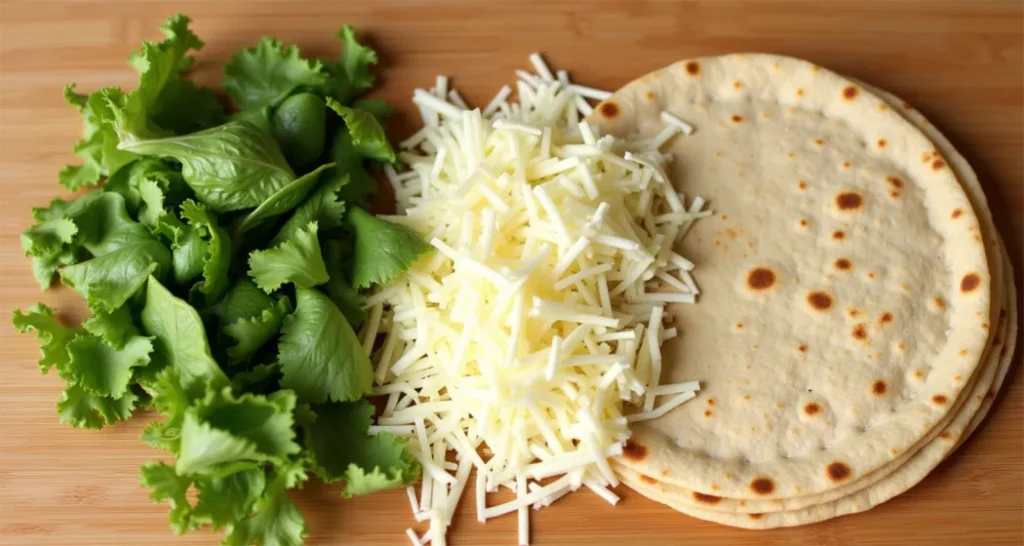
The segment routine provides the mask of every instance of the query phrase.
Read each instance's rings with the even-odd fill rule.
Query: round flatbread
[[[912,108],[908,103],[889,93],[859,82],[866,89],[884,99],[889,106],[899,112],[930,139],[949,163],[965,190],[980,221],[983,237],[989,249],[988,256],[994,289],[1001,289],[1004,274],[1012,284],[1012,272],[1002,270],[1009,267],[1009,262],[1003,259],[1004,253],[986,199],[977,175],[963,156],[958,153],[948,139],[943,135],[918,111]],[[671,493],[671,503],[676,504],[688,504],[698,509],[726,512],[753,513],[775,512],[795,510],[839,499],[871,485],[887,477],[914,455],[916,450],[912,449],[898,456],[885,466],[848,484],[817,495],[805,495],[771,500],[726,498],[704,494],[683,488],[665,486]],[[996,386],[992,387],[992,392],[998,389],[1007,370],[1004,365],[997,371],[993,370]],[[1008,345],[1001,345],[994,335],[988,352],[1006,350]],[[993,321],[1005,320],[1005,309],[1001,307]],[[656,478],[645,476],[640,483],[650,485]],[[993,299],[1005,301],[1005,296],[999,297],[993,294]],[[1006,357],[1001,362],[1008,364],[1011,358]],[[982,415],[987,411],[987,407],[977,412]],[[983,390],[985,386],[979,386],[975,391]]]
[[[703,493],[741,499],[770,499],[822,493],[841,487],[886,466],[897,455],[920,447],[954,416],[962,391],[973,384],[990,335],[992,284],[978,218],[944,157],[919,130],[858,84],[805,61],[769,55],[734,55],[684,61],[630,83],[598,108],[593,119],[603,133],[654,135],[664,126],[659,116],[664,110],[697,126],[695,134],[677,138],[667,148],[675,157],[670,178],[683,192],[708,198],[717,215],[697,223],[685,239],[685,255],[700,265],[694,272],[702,291],[700,304],[671,310],[681,335],[665,346],[665,381],[702,380],[702,396],[659,419],[638,423],[620,463],[641,473]]]

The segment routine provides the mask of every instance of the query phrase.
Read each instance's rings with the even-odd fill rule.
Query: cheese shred
[[[667,112],[661,116],[665,125],[654,139],[627,141],[601,134],[583,119],[594,109],[588,100],[606,100],[611,93],[572,83],[566,71],[553,71],[537,52],[528,59],[536,72],[517,71],[518,104],[509,102],[513,86],[503,86],[483,110],[469,108],[444,75],[437,78],[432,90],[416,89],[412,100],[422,113],[425,127],[401,143],[405,171],[385,170],[403,215],[393,218],[428,239],[435,251],[367,299],[369,315],[361,340],[374,361],[374,393],[388,396],[385,411],[370,432],[408,436],[412,453],[424,469],[419,495],[411,488],[406,491],[415,520],[431,524],[422,539],[412,528],[406,532],[412,544],[442,545],[464,489],[472,487],[478,521],[516,512],[520,545],[530,543],[530,508],[539,509],[584,486],[613,505],[620,499],[609,489],[619,483],[607,460],[622,454],[630,423],[662,416],[696,395],[698,381],[660,385],[662,343],[679,332],[663,325],[672,306],[696,303],[699,292],[692,272],[696,265],[679,254],[679,240],[694,221],[710,213],[699,196],[687,203],[669,182],[665,167],[673,159],[658,149],[677,135],[692,133],[693,127]],[[515,500],[487,507],[487,493],[503,486],[515,492]]]

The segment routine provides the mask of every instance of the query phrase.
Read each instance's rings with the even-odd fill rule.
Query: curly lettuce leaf
[[[198,399],[202,398],[205,394],[203,385],[197,384],[188,389],[182,381],[181,375],[174,367],[166,367],[157,372],[154,381],[146,387],[152,394],[152,402],[155,409],[164,417],[164,421],[153,421],[142,433],[142,441],[153,447],[166,450],[176,454],[179,450],[180,431],[187,408]]]
[[[133,336],[125,342],[122,348],[116,349],[105,342],[99,337],[91,335],[79,335],[68,343],[67,348],[70,358],[64,369],[64,377],[92,395],[113,399],[119,399],[126,395],[132,383],[134,369],[149,364],[153,345],[151,339],[143,336]]]
[[[281,227],[268,246],[276,246],[292,238],[302,229],[308,226],[310,222],[316,222],[319,228],[325,231],[342,226],[346,206],[344,201],[339,199],[340,190],[348,183],[348,176],[333,177],[305,199]]]
[[[122,397],[114,398],[94,394],[76,384],[68,384],[57,404],[58,416],[60,422],[77,428],[100,429],[105,425],[109,425],[130,418],[139,398],[135,393],[129,390]]]
[[[164,240],[170,245],[172,256],[172,266],[174,282],[178,285],[185,285],[202,274],[206,259],[209,243],[203,238],[198,230],[187,224],[173,212],[161,216],[154,227],[153,232]]]
[[[132,338],[141,335],[134,323],[134,318],[128,306],[123,306],[111,312],[97,312],[83,322],[83,326],[87,332],[98,337],[115,349],[122,349]]]
[[[254,504],[252,514],[229,528],[223,544],[227,546],[247,546],[251,544],[258,544],[262,546],[302,546],[304,539],[308,532],[307,525],[298,508],[288,497],[286,493],[287,489],[298,487],[308,478],[302,464],[298,463],[277,468],[262,497]]]
[[[186,302],[176,297],[154,278],[150,277],[147,285],[145,306],[142,311],[141,321],[146,334],[155,337],[153,359],[162,365],[172,367],[180,373],[183,380],[190,383],[200,382],[214,388],[218,388],[229,383],[228,379],[211,354],[204,325],[197,311]]]
[[[28,333],[35,331],[38,338],[42,343],[40,349],[42,356],[38,363],[41,372],[45,374],[52,367],[56,366],[59,370],[65,367],[70,358],[66,348],[68,343],[84,330],[77,328],[68,328],[59,323],[54,316],[54,310],[43,303],[37,303],[24,312],[19,309],[14,309],[12,315],[12,322],[16,330],[20,333]]]
[[[234,55],[229,63],[225,65],[223,87],[240,110],[256,109],[276,106],[286,98],[298,90],[315,90],[323,87],[327,81],[327,76],[320,61],[303,59],[296,45],[284,47],[279,40],[265,36],[256,46],[239,51]]]
[[[356,108],[347,107],[332,98],[328,97],[326,101],[327,106],[340,116],[344,121],[352,140],[354,149],[358,156],[389,163],[395,162],[396,156],[378,119],[370,112]]]
[[[244,362],[256,355],[257,351],[273,338],[280,330],[284,317],[292,311],[291,301],[286,297],[282,297],[260,313],[251,317],[241,319],[223,327],[225,334],[235,341],[235,344],[227,349],[227,355],[232,363]]]
[[[119,147],[137,154],[172,158],[181,163],[183,177],[195,193],[198,199],[215,211],[230,211],[257,207],[296,178],[287,163],[276,141],[257,126],[245,121],[233,121],[203,131],[181,136],[164,136],[137,130],[126,123],[124,113],[120,112],[115,127],[121,140]]]
[[[245,394],[235,397],[229,387],[219,391],[211,391],[204,400],[186,410],[181,430],[181,442],[175,469],[181,474],[202,474],[214,477],[223,477],[239,471],[257,468],[263,463],[285,460],[289,456],[299,452],[301,448],[295,441],[294,420],[295,394],[287,391],[280,391],[268,396]]]
[[[199,527],[198,523],[192,516],[193,509],[187,497],[188,492],[193,483],[192,479],[178,474],[173,466],[163,462],[151,462],[143,465],[140,470],[140,484],[150,489],[150,499],[157,502],[168,501],[170,508],[169,516],[172,528],[179,535]]]
[[[322,403],[328,401],[354,401],[371,392],[372,368],[368,357],[351,326],[329,298],[316,290],[298,287],[296,291],[297,297],[296,311],[285,318],[278,350],[278,360],[282,367],[281,387],[294,390],[300,402]]]
[[[266,484],[266,472],[262,469],[251,469],[220,477],[200,477],[194,482],[197,493],[197,501],[192,515],[196,520],[209,525],[215,530],[232,525],[250,515],[256,503],[263,495]]]
[[[208,211],[206,207],[188,199],[181,206],[181,215],[206,243],[202,270],[203,280],[193,287],[193,293],[201,294],[201,299],[208,304],[218,301],[230,287],[228,272],[231,263],[231,244],[227,232],[218,226],[217,218]]]
[[[364,399],[352,402],[339,402],[315,405],[312,410],[318,415],[316,421],[304,427],[306,446],[312,456],[314,472],[326,482],[345,481],[344,496],[349,497],[410,484],[419,479],[420,465],[408,452],[406,439],[386,432],[371,436],[366,432],[372,421],[374,406]]]
[[[300,230],[290,239],[271,249],[254,251],[249,256],[249,273],[258,287],[268,293],[276,291],[285,283],[292,283],[299,287],[308,288],[326,283],[329,278],[326,270],[317,236],[318,226],[316,222],[310,222],[305,229]]]
[[[375,79],[369,69],[378,62],[377,54],[374,50],[359,43],[357,39],[355,28],[346,24],[335,35],[342,40],[342,51],[337,61],[326,66],[326,70],[331,75],[327,85],[330,96],[342,103],[347,103],[373,86]]]
[[[365,288],[375,284],[387,283],[409,268],[417,259],[431,248],[417,233],[408,227],[399,225],[377,217],[360,208],[353,208],[346,216],[347,223],[355,233],[355,243],[353,269],[353,284],[358,288]]]
[[[63,268],[60,272],[62,281],[85,297],[90,309],[110,312],[119,307],[137,292],[150,274],[161,276],[170,269],[171,256],[169,250],[152,235],[145,227],[131,219],[126,212],[124,200],[118,193],[91,192],[62,208],[63,216],[74,222],[78,229],[73,243],[88,250],[94,258]]]
[[[104,182],[103,191],[119,193],[124,199],[128,214],[139,219],[144,225],[155,228],[168,209],[178,205],[193,194],[177,169],[164,161],[152,157],[135,161],[114,173]]]

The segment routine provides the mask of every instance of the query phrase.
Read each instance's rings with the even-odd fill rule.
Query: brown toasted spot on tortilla
[[[886,147],[887,141],[883,138],[881,138],[877,140],[877,147],[882,148]]]
[[[762,291],[771,288],[776,282],[777,278],[776,274],[772,269],[765,267],[757,267],[749,272],[747,276],[747,283],[748,287],[756,291]]]
[[[806,181],[802,180],[799,180],[798,183],[798,187],[800,190],[804,190],[807,189],[807,185]]]
[[[872,385],[872,392],[877,395],[883,395],[887,390],[887,385],[884,380],[878,379]]]
[[[762,513],[752,513],[748,514],[749,519],[758,520],[762,518],[763,518],[764,514]]]
[[[618,105],[614,102],[609,101],[601,104],[599,108],[599,112],[605,117],[612,119],[618,116],[620,110]]]
[[[844,192],[837,195],[835,202],[838,209],[846,211],[859,209],[863,203],[863,197],[860,193],[852,191]]]
[[[976,242],[978,243],[982,243],[982,239],[980,235],[976,234],[971,238]]]
[[[721,501],[721,497],[706,494],[694,491],[692,494],[693,497],[696,501],[708,504],[716,504]]]
[[[645,99],[649,101],[653,101],[655,97],[654,93],[650,91],[645,92]]]
[[[750,394],[746,394],[743,396],[743,400],[749,400],[751,399],[751,395]]]
[[[968,350],[965,348],[961,348],[961,349],[958,354],[962,357],[966,357],[968,354]]]
[[[804,94],[804,90],[801,88],[797,88],[795,93],[797,97],[802,97]]]
[[[924,377],[924,372],[921,370],[915,370],[914,373],[914,377],[918,379],[923,379]]]
[[[900,343],[896,346],[898,350],[904,350],[905,348],[904,344]]]
[[[843,163],[842,161],[841,167],[844,169],[848,169],[851,167],[851,163],[848,161],[844,161]]]
[[[852,264],[850,260],[846,258],[838,258],[834,263],[835,268],[842,270],[848,270],[852,268]]]
[[[893,190],[895,191],[890,191],[889,195],[890,195],[891,198],[896,199],[900,197],[900,192]]]
[[[814,415],[820,412],[821,410],[820,406],[816,403],[812,402],[805,405],[804,409],[804,413],[808,415]]]
[[[808,294],[807,299],[808,303],[814,308],[822,311],[830,309],[832,307],[833,299],[831,295],[823,291],[813,291]]]
[[[631,439],[628,439],[623,447],[623,457],[633,461],[641,461],[645,459],[647,452],[647,448],[641,444],[635,442]]]
[[[869,272],[866,274],[866,278],[869,279],[873,279],[875,278],[875,274],[873,272]]]
[[[798,222],[801,227],[806,227],[808,226],[808,222],[806,219],[802,219]]]
[[[936,171],[940,170],[946,166],[946,163],[941,159],[935,159],[932,163],[932,169]]]
[[[657,484],[657,480],[653,478],[643,474],[641,474],[639,478],[644,483],[649,485],[653,485]]]
[[[824,145],[824,139],[819,138],[814,141],[814,142],[817,146],[821,146]]]
[[[980,276],[976,273],[969,273],[962,278],[961,285],[961,291],[966,293],[975,290],[979,286],[981,281]]]
[[[692,60],[687,62],[684,64],[686,73],[692,76],[695,76],[700,73],[700,69],[701,67],[699,61]]]
[[[704,415],[705,417],[709,418],[713,416],[713,411],[709,410],[705,410]]]
[[[982,329],[988,330],[990,327],[988,323],[982,323],[981,325]]]
[[[737,124],[742,123],[744,119],[741,115],[733,114],[730,118],[732,122]]]
[[[938,394],[932,396],[932,402],[933,402],[938,405],[943,405],[947,403],[948,399],[945,395]]]
[[[948,431],[944,431],[938,436],[944,440],[948,440],[952,439],[953,435],[949,432]]]
[[[954,219],[959,218],[962,214],[963,212],[961,208],[956,208],[952,211],[951,216],[951,218]]]
[[[842,230],[837,230],[832,233],[832,239],[835,240],[841,240],[845,238],[845,234]]]
[[[945,301],[943,298],[939,297],[934,297],[932,301],[934,301],[933,302],[937,308],[941,309],[945,308]]]
[[[852,336],[856,339],[862,341],[866,340],[867,336],[867,332],[866,325],[862,323],[857,323],[852,330]]]
[[[955,382],[962,382],[963,380],[963,379],[962,375],[958,374],[956,374],[953,379],[954,379]]]
[[[852,471],[849,466],[842,462],[834,461],[827,466],[826,471],[827,475],[832,481],[837,482],[847,479],[852,473]]]
[[[888,312],[883,312],[880,316],[879,318],[879,322],[883,324],[889,323],[893,321],[893,317],[892,313]]]
[[[737,90],[741,89],[742,85],[743,84],[739,81],[734,81],[733,84],[733,88]]]
[[[895,456],[899,454],[898,450],[894,448],[890,448],[889,451],[890,455],[893,456]]]
[[[750,482],[750,489],[755,493],[762,495],[769,495],[774,491],[775,485],[772,479],[765,477],[759,477]]]
[[[860,314],[859,310],[854,307],[851,307],[846,310],[851,318],[855,318],[856,317]]]
[[[663,476],[667,476],[670,474],[668,470],[661,470],[661,475]]]
[[[706,400],[706,404],[712,406],[716,405],[715,404],[715,402],[714,398],[710,398]]]
[[[893,176],[887,176],[886,181],[892,188],[899,189],[903,187],[903,182],[900,178]]]
[[[799,352],[803,353],[807,352],[807,346],[803,344],[802,344],[797,347]]]
[[[854,86],[851,85],[844,88],[842,92],[844,99],[851,101],[857,98],[858,93],[858,89]]]

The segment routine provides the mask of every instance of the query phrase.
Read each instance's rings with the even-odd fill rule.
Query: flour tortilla
[[[700,266],[694,273],[703,290],[700,305],[672,309],[682,335],[666,345],[664,381],[702,380],[701,397],[656,420],[639,423],[620,463],[668,483],[725,497],[767,499],[824,493],[885,467],[896,454],[919,448],[954,416],[964,389],[972,385],[989,337],[992,284],[977,217],[950,167],[925,136],[876,97],[849,80],[804,61],[768,55],[735,55],[684,61],[629,84],[598,108],[594,120],[603,133],[652,135],[664,127],[658,116],[665,109],[697,126],[696,134],[674,140],[669,150],[676,158],[669,176],[689,194],[706,197],[718,214],[695,224],[683,252]]]
[[[992,219],[991,213],[976,174],[963,156],[959,154],[948,140],[921,114],[904,101],[889,93],[859,82],[862,86],[885,100],[888,105],[900,112],[932,141],[947,160],[963,186],[981,222],[982,233],[989,248],[989,263],[995,288],[1001,287],[1004,274],[1012,284],[1012,273],[1009,269],[1009,262],[1004,262],[1008,271],[1003,272],[1003,250]],[[789,498],[767,500],[722,498],[678,487],[665,486],[666,490],[671,491],[671,503],[676,504],[688,504],[699,509],[723,512],[758,513],[794,510],[839,499],[871,485],[887,477],[913,456],[916,450],[908,450],[883,467],[848,484],[817,495],[805,495]],[[995,376],[996,385],[991,392],[997,390],[1006,368],[996,371],[994,366],[990,374]],[[649,476],[640,479],[642,483],[649,484],[657,478]],[[982,416],[988,407],[978,411]],[[998,353],[998,347],[988,349]],[[984,390],[983,385],[974,390]],[[1005,359],[1007,365],[1010,359]]]
[[[999,333],[995,338],[988,367],[996,372],[989,388],[976,388],[959,413],[936,438],[885,478],[852,494],[839,499],[794,510],[764,513],[731,513],[696,507],[668,486],[628,468],[617,466],[616,471],[626,485],[648,497],[697,518],[732,526],[754,529],[765,529],[809,524],[840,516],[861,512],[885,502],[914,486],[951,453],[980,425],[991,406],[996,394],[1007,376],[1016,342],[1017,316],[1015,303],[1016,293],[1011,275],[1005,275],[1008,298],[1006,318],[999,325]],[[1002,248],[1003,258],[1008,264],[1008,256]]]

